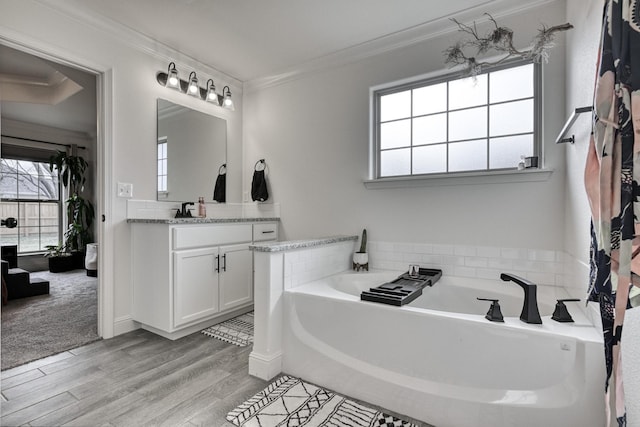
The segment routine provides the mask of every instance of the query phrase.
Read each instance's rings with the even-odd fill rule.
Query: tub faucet
[[[537,286],[533,283],[525,279],[515,275],[503,273],[499,277],[504,281],[512,281],[522,287],[524,291],[524,302],[522,311],[520,316],[520,320],[527,323],[536,324],[543,324],[539,312],[537,302]]]

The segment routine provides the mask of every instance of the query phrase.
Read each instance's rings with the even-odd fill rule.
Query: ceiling
[[[86,133],[90,136],[96,136],[96,80],[94,75],[22,52],[0,44],[0,94],[2,119],[9,119]]]
[[[342,51],[393,38],[394,43],[405,34],[413,39],[417,30],[431,31],[435,24],[453,26],[448,18],[455,17],[474,20],[481,19],[484,12],[499,14],[507,10],[540,3],[540,0],[460,0],[446,1],[422,0],[147,0],[41,0],[68,13],[74,13],[122,25],[242,81],[247,81],[284,72],[301,65]]]
[[[133,35],[192,58],[242,82],[250,82],[302,69],[314,67],[333,57],[356,58],[392,47],[405,45],[426,38],[435,32],[455,29],[451,17],[464,21],[482,20],[482,13],[489,12],[496,18],[515,10],[547,2],[552,0],[459,0],[445,1],[423,0],[133,0],[37,0],[42,3],[105,29]],[[95,76],[0,45],[0,84],[24,84],[33,96],[29,99],[7,100],[6,92],[1,107],[2,117],[31,122],[35,116],[40,124],[95,134],[96,106]],[[47,91],[38,102],[34,98],[38,92]]]

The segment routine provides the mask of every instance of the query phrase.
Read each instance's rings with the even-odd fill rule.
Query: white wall
[[[602,16],[602,2],[595,0],[567,0],[567,19],[574,25],[574,29],[567,34],[566,86],[567,92],[565,115],[568,117],[573,109],[577,107],[591,106],[593,102],[593,92],[595,82]],[[589,226],[590,222],[590,211],[584,187],[584,170],[591,129],[592,113],[585,113],[580,116],[568,134],[575,134],[576,141],[575,145],[567,145],[567,174],[565,207],[566,213],[565,232],[566,252],[583,262],[588,263],[590,242]]]
[[[104,285],[114,289],[114,319],[125,323],[130,319],[131,303],[130,227],[126,223],[126,199],[116,198],[116,182],[133,183],[133,193],[136,198],[154,200],[156,195],[156,98],[161,97],[200,111],[226,118],[228,125],[228,201],[237,202],[241,200],[242,124],[242,90],[238,82],[230,78],[224,79],[219,72],[169,50],[161,45],[150,41],[143,45],[124,30],[116,37],[111,36],[89,17],[70,17],[42,3],[31,0],[2,0],[0,19],[0,42],[16,47],[22,45],[98,71],[111,73],[113,85],[109,87],[112,103],[108,108],[113,121],[107,124],[113,166],[106,174],[112,178],[107,184],[106,195],[107,206],[111,206],[111,212],[96,212],[98,217],[103,213],[108,216],[105,231],[113,236],[113,251],[112,282]],[[198,72],[198,77],[203,81],[212,76],[217,86],[231,85],[237,112],[229,112],[159,86],[155,79],[157,71],[166,70],[169,60],[174,60],[184,79],[192,69]],[[131,46],[131,41],[138,43],[138,49]]]
[[[115,319],[126,319],[130,313],[131,297],[129,227],[126,223],[126,199],[115,198],[117,182],[133,183],[135,199],[155,199],[156,99],[160,97],[228,120],[228,202],[239,202],[250,189],[252,167],[257,159],[266,158],[269,168],[272,200],[281,204],[283,238],[315,237],[340,233],[354,234],[367,227],[372,240],[479,245],[559,250],[565,246],[565,148],[552,143],[566,117],[564,98],[564,36],[560,36],[545,70],[545,113],[544,130],[546,165],[555,171],[546,182],[366,190],[362,182],[368,175],[369,111],[369,87],[443,69],[443,50],[461,37],[456,31],[432,40],[342,66],[316,72],[275,86],[258,89],[243,95],[239,83],[230,78],[221,80],[219,72],[159,45],[146,44],[140,48],[129,46],[129,34],[113,37],[90,19],[73,18],[34,0],[3,0],[0,18],[0,42],[23,45],[89,68],[112,74],[110,139],[113,162],[107,187],[107,205],[111,206],[106,231],[114,236],[113,261],[113,284],[115,295]],[[211,75],[219,87],[229,83],[234,94],[236,112],[229,112],[163,88],[155,82],[155,72],[166,69],[169,60],[174,60],[183,76],[194,68],[203,82]],[[552,25],[564,22],[564,1],[557,1],[516,16],[500,18],[500,23],[515,29],[517,45],[525,46],[542,24]],[[580,9],[580,1],[572,1],[569,8]]]
[[[450,34],[353,63],[308,74],[271,87],[246,87],[244,116],[245,168],[250,171],[257,159],[266,158],[273,200],[281,204],[283,238],[291,239],[339,234],[356,234],[366,227],[373,241],[422,242],[504,247],[524,247],[555,250],[563,248],[564,204],[564,147],[558,147],[553,143],[565,119],[564,96],[564,35],[560,36],[549,63],[544,66],[544,147],[547,167],[556,170],[546,182],[443,186],[395,189],[365,189],[362,181],[368,177],[369,125],[369,87],[445,69],[443,51],[462,36],[454,30]],[[523,14],[499,19],[500,24],[515,29],[516,43],[525,47],[542,24],[552,25],[564,23],[564,1],[558,1],[530,10]],[[245,192],[250,189],[250,180],[245,182]]]

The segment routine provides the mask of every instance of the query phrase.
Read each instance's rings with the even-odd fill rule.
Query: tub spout
[[[525,279],[515,275],[503,273],[499,277],[504,281],[512,281],[522,287],[524,291],[524,303],[520,318],[523,322],[534,324],[543,324],[539,312],[537,302],[537,286],[533,283]]]

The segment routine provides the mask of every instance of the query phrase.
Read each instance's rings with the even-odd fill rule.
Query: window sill
[[[484,172],[465,172],[453,174],[437,174],[421,176],[411,176],[393,177],[373,179],[364,181],[364,185],[368,189],[401,188],[432,186],[465,185],[496,184],[526,182],[538,182],[547,181],[553,172],[551,169],[527,169],[523,170],[509,170]]]

